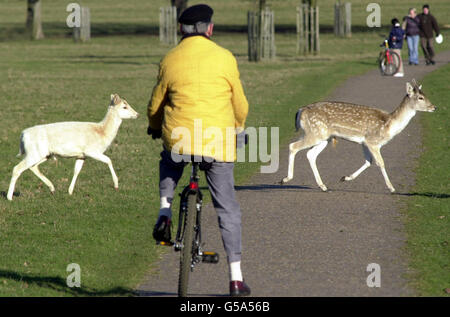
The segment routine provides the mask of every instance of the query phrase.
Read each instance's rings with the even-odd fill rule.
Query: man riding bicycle
[[[219,226],[230,269],[230,296],[244,296],[250,294],[250,288],[244,283],[240,266],[241,256],[241,210],[235,196],[233,170],[236,157],[235,134],[243,132],[248,110],[248,103],[241,84],[236,60],[232,53],[210,40],[213,29],[212,17],[213,9],[206,5],[195,5],[185,10],[178,19],[183,36],[179,44],[161,60],[157,83],[153,90],[147,113],[149,121],[148,133],[154,138],[162,137],[163,143],[160,164],[160,209],[158,219],[153,231],[153,236],[156,241],[170,243],[171,239],[171,221],[172,213],[171,206],[175,189],[187,163],[183,158],[195,156],[201,158],[210,164],[203,164],[209,189],[212,197],[212,201],[218,216]]]

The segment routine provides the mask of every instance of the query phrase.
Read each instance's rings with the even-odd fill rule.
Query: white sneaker
[[[399,72],[395,74],[394,73],[394,77],[404,77],[404,73],[399,73]]]

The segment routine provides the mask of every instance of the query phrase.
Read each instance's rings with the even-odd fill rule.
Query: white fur
[[[108,165],[112,175],[115,189],[118,189],[118,179],[114,171],[111,160],[103,154],[112,142],[116,136],[119,128],[123,119],[137,118],[138,113],[129,106],[127,102],[123,100],[117,95],[111,95],[111,103],[104,119],[100,123],[84,122],[62,122],[36,126],[22,130],[19,155],[25,155],[24,159],[14,167],[10,184],[7,196],[7,200],[12,200],[15,184],[20,175],[26,170],[29,169],[47,185],[53,193],[54,185],[38,170],[38,165],[44,162],[50,157],[54,156],[67,157],[73,157],[77,159],[75,164],[74,175],[69,188],[69,194],[72,194],[76,179],[82,167],[85,158],[88,157],[101,161]]]

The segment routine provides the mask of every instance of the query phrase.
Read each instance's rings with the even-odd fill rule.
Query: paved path
[[[405,235],[399,210],[408,197],[406,193],[414,182],[413,165],[421,151],[420,130],[417,116],[434,114],[419,113],[405,130],[382,149],[387,171],[398,195],[390,195],[378,167],[373,166],[352,182],[340,183],[340,178],[353,172],[361,166],[364,160],[360,145],[340,139],[335,150],[329,145],[319,157],[317,164],[323,180],[330,191],[325,193],[318,190],[304,151],[297,153],[294,179],[284,186],[276,184],[287,174],[287,144],[281,148],[279,172],[272,174],[255,174],[245,186],[236,186],[239,201],[243,212],[243,252],[242,266],[244,277],[252,289],[252,296],[397,296],[414,295],[413,290],[409,289],[404,278],[407,267],[404,251]],[[326,99],[365,104],[391,111],[398,105],[405,94],[405,83],[413,78],[417,79],[450,61],[450,51],[439,55],[435,66],[405,66],[406,77],[402,78],[382,77],[377,70],[349,79]],[[219,251],[222,260],[218,265],[204,264],[197,266],[191,278],[190,294],[194,296],[226,295],[228,291],[228,271],[215,213],[209,204],[203,213],[206,248]],[[143,296],[176,296],[177,286],[179,253],[169,252],[163,255],[156,272],[148,276],[138,288]],[[365,282],[369,274],[366,270],[368,263],[378,263],[381,268],[381,288],[369,288]]]

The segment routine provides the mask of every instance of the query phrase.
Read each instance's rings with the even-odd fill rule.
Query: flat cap
[[[190,7],[183,11],[178,20],[179,23],[187,25],[193,25],[197,23],[198,22],[210,22],[213,14],[213,9],[209,6],[205,4],[198,4],[200,5],[195,5]]]

